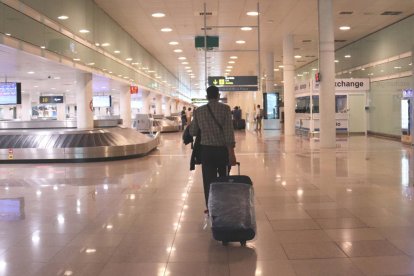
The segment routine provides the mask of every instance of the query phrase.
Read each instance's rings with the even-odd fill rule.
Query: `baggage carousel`
[[[160,140],[159,133],[148,135],[140,133],[133,129],[117,127],[101,128],[88,130],[70,129],[36,129],[6,130],[0,131],[0,163],[7,163],[49,162],[72,162],[101,161],[123,159],[131,158],[145,155],[157,147]]]

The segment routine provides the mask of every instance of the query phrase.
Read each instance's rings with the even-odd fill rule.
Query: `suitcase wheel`
[[[240,241],[241,246],[245,247],[246,245],[246,241]]]
[[[227,246],[229,243],[226,241],[222,241],[222,245],[225,246]]]

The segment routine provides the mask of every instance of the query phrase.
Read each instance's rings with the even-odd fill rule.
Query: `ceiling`
[[[295,55],[303,56],[295,60],[296,69],[318,58],[317,0],[261,0],[259,5],[260,17],[254,16],[245,15],[249,11],[258,11],[258,2],[249,0],[205,0],[206,11],[212,14],[205,17],[199,13],[204,11],[204,2],[199,0],[94,0],[110,16],[114,19],[173,74],[190,85],[193,92],[192,97],[196,96],[198,91],[200,96],[204,95],[205,68],[207,67],[207,75],[214,76],[224,75],[229,70],[228,75],[258,75],[258,24],[260,27],[261,74],[267,74],[265,67],[267,53],[273,53],[274,68],[278,68],[282,61],[282,52],[283,36],[291,32],[294,36]],[[402,19],[414,13],[414,0],[333,0],[335,39],[343,41],[334,44],[337,49]],[[0,45],[0,79],[4,76],[10,81],[16,80],[25,81],[24,91],[32,93],[51,93],[55,90],[71,95],[75,89],[76,81],[79,72],[73,68]],[[194,42],[195,36],[204,36],[204,18],[207,26],[214,27],[206,31],[207,35],[216,35],[221,39],[219,48],[207,53],[207,66],[204,51],[195,49]],[[102,77],[94,76],[94,90],[98,92],[100,88],[119,90],[122,84]],[[275,83],[280,84],[282,77],[282,71],[275,72]],[[156,12],[163,12],[166,17],[158,18],[150,16]],[[396,15],[380,15],[386,11],[402,12]],[[242,31],[239,26],[253,26],[251,31]],[[352,27],[347,31],[340,31],[338,27],[345,25]],[[229,64],[230,56],[238,56],[234,64]],[[159,31],[167,26],[173,30],[166,33]],[[184,65],[177,57],[185,57],[188,64]],[[237,44],[236,40],[245,40],[246,44]],[[175,40],[180,44],[173,46],[168,44]],[[27,74],[35,67],[36,74]],[[180,48],[181,53],[173,52]],[[195,74],[192,79],[188,74]]]
[[[259,0],[260,24],[257,17],[245,15],[249,11],[257,11],[258,2],[249,0],[205,0],[206,12],[211,12],[213,15],[206,16],[207,26],[221,26],[207,31],[207,35],[218,35],[220,39],[220,45],[218,50],[231,52],[218,52],[208,53],[208,75],[215,76],[224,74],[231,56],[239,56],[231,70],[230,75],[258,75],[258,53],[244,50],[258,50],[258,35],[257,28],[247,31],[241,31],[241,26],[260,26],[261,74],[267,73],[264,69],[266,53],[273,53],[275,69],[281,64],[283,36],[291,32],[294,36],[295,55],[299,55],[303,57],[295,60],[297,68],[317,59],[318,53],[318,17],[316,0]],[[192,90],[197,90],[193,83],[197,83],[203,89],[205,72],[204,57],[204,51],[196,51],[194,44],[194,36],[204,36],[204,16],[199,14],[204,11],[204,2],[199,0],[158,0],[154,1],[142,0],[95,0],[95,2],[113,18],[145,48],[172,72],[177,76],[185,76],[187,66],[191,68],[196,77],[192,80]],[[344,41],[335,43],[335,47],[339,48],[402,19],[414,13],[414,0],[333,0],[335,39]],[[282,78],[282,71],[275,72],[275,80],[279,85]],[[186,57],[189,65],[182,65],[178,59],[179,55]],[[166,16],[161,18],[155,18],[150,15],[156,12],[162,12]],[[386,11],[403,12],[397,15],[380,15]],[[349,31],[341,31],[338,27],[344,25],[352,27]],[[159,30],[168,26],[172,31],[168,33],[164,33]],[[235,43],[236,40],[246,40],[245,44],[240,45]],[[176,41],[180,44],[176,46],[168,45],[170,41]],[[183,53],[174,53],[173,49],[182,49]],[[222,28],[225,26],[240,26],[240,27]]]

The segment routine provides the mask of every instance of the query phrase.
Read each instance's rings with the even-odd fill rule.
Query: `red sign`
[[[130,94],[138,94],[138,86],[130,86]]]

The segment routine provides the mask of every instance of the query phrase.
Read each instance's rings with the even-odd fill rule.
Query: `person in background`
[[[186,112],[187,122],[187,124],[190,124],[193,116],[193,112],[191,108],[192,107],[189,107]]]
[[[196,136],[199,130],[201,130],[201,139],[200,143],[201,147],[201,158],[202,172],[206,209],[205,213],[208,214],[208,199],[210,187],[210,183],[218,176],[227,176],[228,166],[232,166],[236,165],[236,158],[234,150],[235,144],[235,139],[232,121],[232,114],[229,106],[219,102],[219,89],[215,86],[211,86],[207,88],[207,94],[208,104],[202,106],[196,109],[189,131],[192,136]]]
[[[262,117],[263,119],[262,112],[262,108],[261,110],[260,105],[257,105],[257,107],[255,113],[256,126],[255,130],[258,131],[260,131],[262,126]]]
[[[186,108],[187,107],[183,107],[183,110],[181,112],[181,117],[182,129],[184,132],[185,127],[187,124]]]

